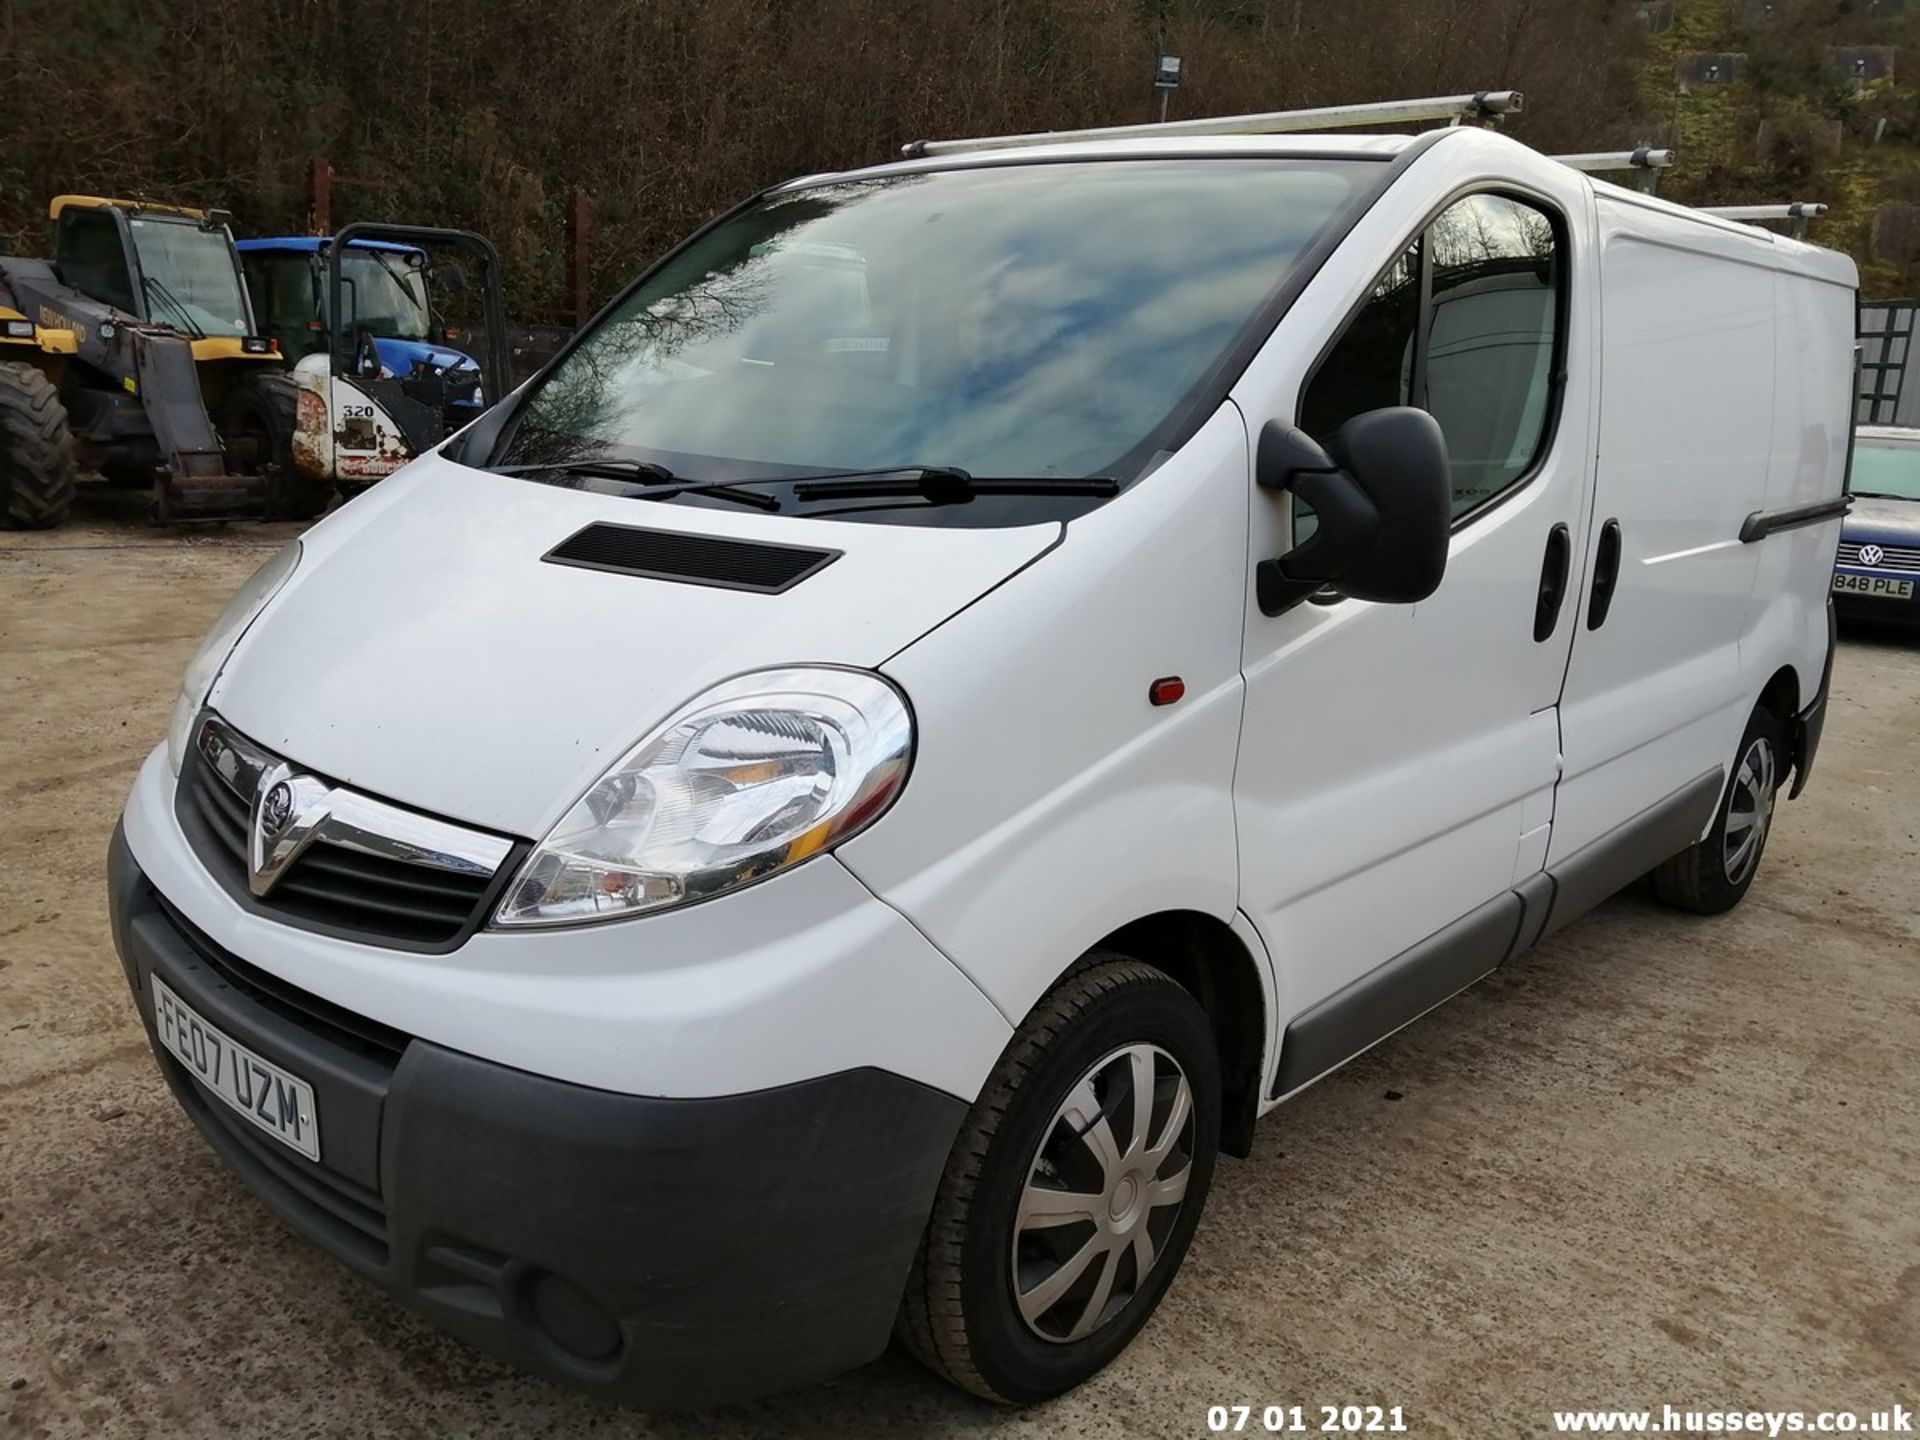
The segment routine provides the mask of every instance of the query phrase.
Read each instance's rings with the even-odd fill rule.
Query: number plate
[[[312,1086],[252,1052],[211,1024],[178,997],[156,974],[151,977],[159,1040],[205,1088],[260,1129],[311,1160],[319,1159],[317,1114]]]
[[[1879,598],[1912,599],[1914,595],[1914,582],[1910,580],[1898,580],[1882,577],[1836,573],[1832,580],[1832,589],[1837,592],[1843,592]]]

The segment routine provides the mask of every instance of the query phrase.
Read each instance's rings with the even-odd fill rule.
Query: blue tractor
[[[504,320],[498,257],[489,243],[471,232],[357,223],[332,236],[284,236],[236,241],[254,309],[298,387],[292,464],[306,476],[335,484],[345,497],[362,491],[475,418],[504,392]],[[480,263],[486,364],[455,345],[468,342],[444,321],[436,288],[463,294],[470,284],[465,269],[431,263],[429,249],[454,248]]]

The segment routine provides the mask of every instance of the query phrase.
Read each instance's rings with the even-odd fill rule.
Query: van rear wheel
[[[956,1385],[1001,1403],[1036,1403],[1079,1385],[1110,1362],[1142,1327],[1173,1280],[1197,1225],[1216,1159],[1221,1105],[1219,1063],[1208,1019],[1185,990],[1159,971],[1109,952],[1096,952],[1042,1000],[1020,1028],[970,1112],[952,1152],[904,1298],[898,1331],[910,1351]]]
[[[1765,848],[1780,789],[1789,768],[1783,723],[1769,709],[1757,706],[1740,741],[1731,776],[1712,830],[1700,841],[1653,870],[1650,880],[1659,899],[1677,908],[1704,915],[1722,914],[1738,904],[1752,884]]]

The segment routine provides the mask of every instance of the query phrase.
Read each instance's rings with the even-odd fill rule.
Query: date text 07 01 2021
[[[1207,1428],[1212,1433],[1329,1434],[1407,1433],[1404,1406],[1354,1405],[1272,1405],[1261,1407],[1246,1405],[1213,1405],[1207,1411]]]

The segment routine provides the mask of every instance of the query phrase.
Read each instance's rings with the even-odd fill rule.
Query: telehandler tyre
[[[296,424],[298,388],[292,377],[279,373],[252,373],[230,386],[220,405],[216,424],[228,454],[228,466],[232,473],[263,476],[266,481],[266,510],[271,518],[306,520],[320,515],[334,497],[332,481],[315,480],[300,473],[293,462],[292,442]]]
[[[75,469],[74,446],[66,412],[53,385],[39,369],[26,363],[0,363],[0,528],[39,529],[55,527],[67,517],[74,497]]]

